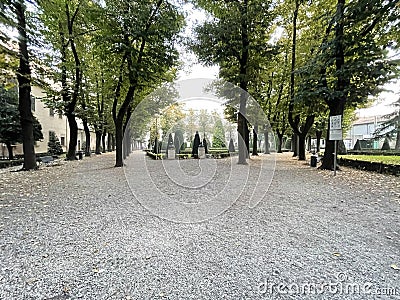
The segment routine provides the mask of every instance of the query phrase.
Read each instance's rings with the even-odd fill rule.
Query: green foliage
[[[392,155],[345,155],[341,155],[340,158],[343,158],[353,160],[366,161],[371,162],[375,162],[379,163],[382,162],[386,164],[391,164],[400,165],[400,156]]]
[[[396,140],[396,147],[395,145],[396,150],[400,150],[400,97],[393,105],[395,109],[394,110],[393,112],[384,116],[385,120],[376,130],[373,135],[377,138],[383,137]]]
[[[173,147],[174,147],[174,143],[172,135],[172,133],[169,133],[168,140],[168,148]]]
[[[184,141],[184,137],[182,131],[179,129],[175,131],[174,141],[175,149],[176,153],[180,153],[181,151],[185,150],[186,146],[186,143]]]
[[[198,117],[198,121],[199,129],[203,135],[207,135],[207,133],[209,133],[210,128],[210,124],[212,120],[212,118],[211,116],[206,109],[201,109],[198,114],[197,117]]]
[[[48,149],[48,153],[51,155],[59,155],[63,153],[63,150],[59,140],[55,133],[52,131],[50,131],[49,134]]]
[[[0,89],[0,138],[1,142],[13,144],[22,142],[22,132],[20,122],[19,112],[17,107],[18,99],[17,93],[13,90],[7,90],[2,87]]]
[[[183,105],[179,103],[174,103],[171,105],[163,110],[160,119],[160,124],[163,135],[167,134],[169,131],[173,131],[178,128],[182,127],[182,123],[185,116],[185,114],[183,111]]]
[[[252,74],[262,67],[257,61],[260,56],[266,59],[270,58],[271,54],[275,49],[268,42],[274,27],[272,22],[275,18],[273,1],[258,0],[248,1],[199,0],[194,2],[201,8],[208,12],[213,18],[208,20],[203,24],[196,27],[194,31],[195,35],[195,39],[191,41],[191,48],[198,56],[201,61],[208,65],[218,64],[220,67],[220,77],[238,85],[241,80],[250,81]],[[248,49],[249,55],[248,75],[241,74],[240,69],[241,60],[246,59],[242,56]],[[243,45],[243,42],[248,43],[248,46]],[[244,37],[247,41],[243,41]]]
[[[221,118],[214,116],[214,128],[212,142],[212,147],[215,148],[222,148],[226,147],[225,136],[225,131],[222,122]]]
[[[231,137],[229,144],[229,148],[228,146],[229,152],[233,153],[234,151],[235,153],[235,148],[234,143],[232,138]]]
[[[362,150],[361,145],[361,143],[359,139],[358,138],[353,148],[353,150]]]
[[[386,137],[382,146],[381,150],[390,150],[389,138],[387,137]]]
[[[18,97],[17,93],[15,89],[7,90],[3,87],[0,87],[0,141],[7,144],[7,143],[11,144],[20,143],[22,142],[22,130],[20,120],[20,115],[18,109]],[[34,140],[37,141],[43,139],[42,128],[39,122],[35,116],[33,120],[34,129],[33,127]]]

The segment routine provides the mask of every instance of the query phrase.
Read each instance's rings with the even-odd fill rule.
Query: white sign
[[[330,123],[329,140],[341,140],[343,139],[342,124],[341,115],[337,115],[335,116],[331,116],[330,119]]]
[[[335,115],[337,116],[331,116],[330,119],[330,130],[333,130],[342,129],[342,124],[341,117],[343,116],[339,115]]]
[[[343,139],[342,135],[343,137],[342,130],[340,129],[333,129],[333,130],[331,129],[329,133],[329,140],[341,140]]]

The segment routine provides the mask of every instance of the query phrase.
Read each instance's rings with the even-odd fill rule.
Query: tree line
[[[81,119],[87,136],[86,143],[90,143],[90,127],[95,130],[97,144],[107,134],[114,136],[116,143],[116,167],[123,166],[123,135],[133,111],[142,100],[160,85],[175,80],[180,65],[177,45],[185,44],[205,65],[219,65],[219,77],[238,86],[243,90],[235,117],[239,136],[239,163],[246,163],[249,146],[249,123],[246,117],[248,94],[252,95],[263,109],[281,145],[283,136],[293,134],[296,155],[301,160],[305,159],[305,139],[312,131],[318,137],[324,136],[327,140],[322,168],[331,169],[333,165],[333,142],[329,140],[329,116],[340,115],[349,120],[355,109],[365,105],[382,90],[383,85],[398,76],[399,63],[390,56],[399,49],[399,0],[386,1],[372,0],[284,0],[210,0],[172,1],[164,0],[130,1],[61,0],[47,1],[1,0],[0,20],[3,26],[17,30],[19,38],[18,52],[19,64],[16,70],[19,92],[19,109],[23,135],[25,169],[36,168],[33,144],[33,118],[30,108],[30,86],[33,81],[47,91],[46,104],[67,117],[70,127],[70,136],[67,159],[75,159],[78,128],[76,118]],[[208,19],[195,27],[189,42],[182,39],[181,33],[185,23],[184,1],[207,13]],[[1,35],[2,42],[10,38],[5,30]],[[144,127],[132,134],[143,133]],[[256,124],[267,131],[265,124]]]

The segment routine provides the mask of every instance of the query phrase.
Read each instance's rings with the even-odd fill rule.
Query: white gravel
[[[0,184],[0,299],[400,299],[400,247],[399,213],[400,209],[400,179],[395,177],[353,170],[345,168],[334,178],[330,172],[318,170],[291,158],[289,154],[278,155],[275,174],[266,197],[254,208],[248,208],[248,197],[253,188],[250,181],[237,201],[226,211],[205,222],[184,224],[168,221],[152,214],[133,197],[122,168],[113,168],[114,155],[110,153],[53,167],[45,167],[35,172],[2,172]],[[189,203],[201,203],[205,198],[191,197],[189,192],[175,191],[164,186],[162,161],[149,161],[149,168],[162,192],[175,195],[176,199]],[[201,193],[211,196],[227,178],[223,168],[233,167],[226,160],[216,161],[214,188],[203,184]],[[327,283],[322,294],[300,293],[282,294],[287,286],[293,291],[306,284],[319,288]],[[367,291],[374,293],[398,293],[383,296],[341,292],[334,287],[350,288],[366,286]],[[180,161],[187,174],[196,175],[197,160]],[[256,167],[257,162],[251,161],[251,167]],[[264,289],[273,285],[273,290]]]

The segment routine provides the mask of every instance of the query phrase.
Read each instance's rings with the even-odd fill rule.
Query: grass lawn
[[[386,164],[391,164],[400,165],[400,156],[393,156],[373,155],[339,155],[340,158],[355,160],[365,161],[374,162],[382,162]]]

